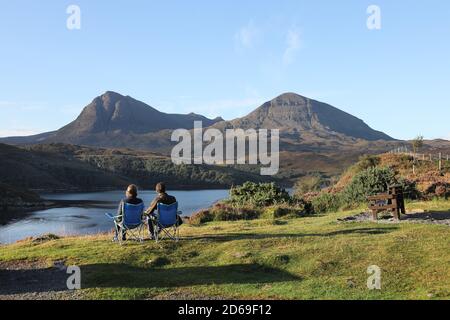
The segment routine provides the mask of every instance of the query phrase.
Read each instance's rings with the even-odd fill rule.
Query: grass
[[[204,298],[257,299],[450,299],[450,228],[446,226],[418,224],[338,223],[337,219],[357,213],[357,211],[345,211],[326,215],[294,219],[263,220],[228,222],[215,222],[200,226],[183,226],[181,234],[184,239],[178,243],[165,241],[159,243],[149,242],[142,244],[131,243],[121,246],[110,243],[111,235],[103,235],[55,239],[40,243],[27,241],[0,247],[0,262],[27,260],[32,261],[43,261],[51,265],[56,261],[63,260],[69,265],[79,265],[82,271],[82,296],[89,299]],[[368,290],[366,284],[368,276],[367,267],[377,264],[382,270],[382,290]],[[434,201],[427,203],[408,203],[408,209],[421,209],[437,211],[450,211],[450,201]]]

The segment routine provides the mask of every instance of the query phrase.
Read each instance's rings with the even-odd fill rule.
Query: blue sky
[[[0,136],[32,134],[57,129],[73,120],[93,98],[109,90],[132,96],[166,112],[186,113],[197,112],[211,117],[222,116],[227,119],[245,115],[262,103],[284,92],[294,92],[329,103],[362,119],[372,127],[402,139],[411,138],[420,133],[429,138],[450,138],[450,2],[446,0],[416,1],[353,0],[283,1],[230,0],[226,1],[175,0],[167,1],[80,0],[10,1],[0,0]],[[81,8],[81,30],[68,30],[66,9],[73,3]],[[377,5],[381,10],[381,30],[369,30],[366,25],[368,5]]]

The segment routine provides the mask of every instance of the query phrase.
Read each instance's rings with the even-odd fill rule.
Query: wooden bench
[[[406,214],[403,190],[402,186],[390,186],[389,189],[388,194],[380,194],[373,196],[368,197],[369,204],[369,208],[372,212],[373,218],[374,220],[378,220],[378,212],[390,211],[392,212],[395,220],[400,220],[402,214]]]

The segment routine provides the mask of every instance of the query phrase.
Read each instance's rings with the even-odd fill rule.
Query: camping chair
[[[170,205],[159,203],[157,207],[157,213],[155,219],[152,221],[154,225],[154,235],[157,242],[167,237],[175,241],[179,241],[179,230],[178,215],[182,213],[178,211],[178,203],[176,202]]]
[[[114,221],[117,239],[121,245],[122,243],[125,232],[129,238],[136,241],[143,242],[144,240],[144,230],[145,222],[143,219],[144,203],[136,205],[125,203],[123,203],[123,215],[121,221],[117,221],[121,216],[115,216],[109,213],[106,214],[106,216]]]

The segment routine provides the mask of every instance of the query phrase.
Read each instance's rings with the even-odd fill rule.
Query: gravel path
[[[430,224],[445,225],[450,226],[450,212],[433,212],[417,211],[413,211],[406,214],[407,215],[402,215],[400,221],[395,221],[390,214],[383,217],[380,213],[378,223],[413,223]],[[338,219],[338,221],[343,222],[362,222],[373,221],[371,212],[364,212],[357,215],[349,217],[342,219]]]

